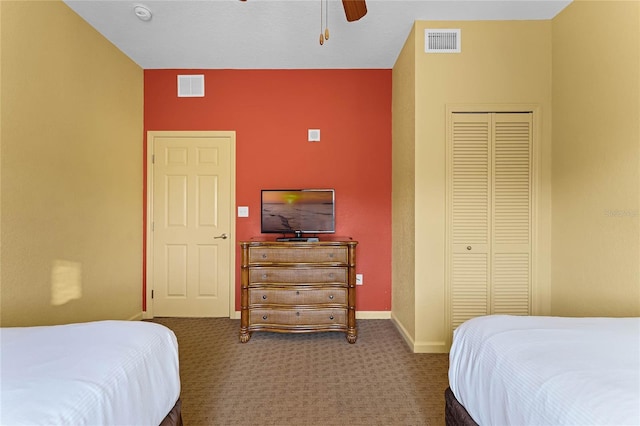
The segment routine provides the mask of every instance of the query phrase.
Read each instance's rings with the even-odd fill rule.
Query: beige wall
[[[394,267],[413,268],[393,275],[393,315],[415,352],[435,352],[447,350],[445,299],[445,110],[449,105],[526,104],[538,106],[538,134],[534,161],[537,172],[535,259],[533,275],[536,292],[532,313],[574,316],[640,316],[640,1],[575,1],[552,21],[474,22],[417,22],[394,68],[394,180],[394,192],[410,186],[415,199],[394,196]],[[424,51],[424,28],[462,28],[462,54],[425,55]],[[409,74],[412,58],[415,63],[415,100],[407,93],[396,94],[397,79]],[[413,105],[412,123],[401,117],[407,105]],[[413,172],[413,182],[410,175],[395,170],[404,167]],[[401,242],[396,234],[403,229]]]
[[[52,324],[100,319],[127,319],[141,316],[142,244],[142,181],[143,71],[61,2],[9,2],[1,1],[1,134],[1,287],[2,301],[0,318],[3,326]]]
[[[640,5],[638,1],[575,1],[553,20],[553,153],[552,288],[551,310],[554,315],[581,316],[640,316]]]
[[[397,60],[392,73],[392,138],[394,142],[392,148],[392,312],[394,322],[400,327],[405,329],[404,336],[415,336],[415,222],[416,218],[415,205],[415,110],[415,39],[413,29]]]
[[[446,109],[448,105],[509,104],[526,104],[538,107],[539,137],[535,161],[539,163],[537,208],[538,226],[535,280],[538,286],[547,297],[535,301],[535,312],[548,312],[550,204],[551,79],[551,23],[547,21],[458,21],[454,22],[434,21],[417,21],[409,43],[414,43],[415,67],[415,231],[413,237],[415,244],[415,307],[406,306],[410,301],[393,302],[393,314],[399,318],[403,310],[415,309],[415,335],[409,337],[413,342],[413,349],[418,352],[447,352],[449,336],[445,308],[445,198],[446,194],[445,161]],[[461,28],[462,54],[424,54],[424,32],[426,28]],[[394,153],[403,142],[394,135]],[[393,287],[405,285],[397,282],[394,275]],[[403,219],[394,217],[394,232],[398,221]],[[394,123],[399,112],[394,106]],[[394,161],[394,168],[403,166]],[[394,252],[394,263],[398,256]]]

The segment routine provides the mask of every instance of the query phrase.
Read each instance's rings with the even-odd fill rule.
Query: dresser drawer
[[[313,283],[337,283],[346,285],[348,276],[348,267],[314,267],[316,268],[293,267],[289,268],[283,267],[249,267],[249,286],[258,283],[270,283],[285,284],[290,283],[294,284]]]
[[[250,264],[279,263],[332,263],[347,264],[348,258],[348,252],[346,247],[315,247],[311,250],[307,247],[249,247],[249,254],[248,259]]]
[[[347,313],[346,309],[251,309],[249,317],[249,325],[283,325],[298,326],[303,325],[313,327],[313,326],[334,325],[346,325]]]
[[[326,304],[347,306],[347,288],[332,288],[310,289],[291,289],[281,288],[277,289],[271,288],[249,288],[249,303],[250,307],[254,305],[319,305]]]

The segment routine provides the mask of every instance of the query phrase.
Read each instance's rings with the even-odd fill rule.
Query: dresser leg
[[[351,330],[349,330],[348,329],[346,339],[347,337],[348,342],[352,344],[356,342],[357,338],[357,334],[355,329]]]
[[[247,343],[249,340],[251,336],[251,333],[246,330],[241,330],[240,333],[240,339],[241,343]]]

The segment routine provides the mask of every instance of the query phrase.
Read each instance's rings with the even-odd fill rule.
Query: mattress
[[[495,315],[471,319],[456,329],[450,355],[449,380],[450,387],[457,400],[463,405],[476,423],[486,425],[640,425],[640,318],[582,318],[536,317]]]
[[[5,328],[0,329],[0,425],[159,425],[177,402],[180,392],[179,368],[177,339],[172,331],[162,325],[146,322],[122,321],[99,321],[95,322],[53,326]]]

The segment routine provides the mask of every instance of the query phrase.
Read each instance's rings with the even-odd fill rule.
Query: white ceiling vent
[[[425,53],[461,53],[461,29],[425,29]]]
[[[178,97],[204,97],[204,75],[178,75]]]

